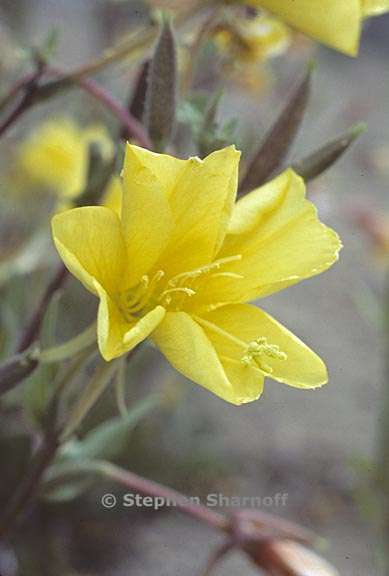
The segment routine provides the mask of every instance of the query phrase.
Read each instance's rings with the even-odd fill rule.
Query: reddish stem
[[[36,75],[35,71],[27,74],[16,81],[11,87],[8,92],[0,101],[0,111],[7,107],[12,101],[18,95],[21,90],[26,88],[34,79]]]
[[[10,91],[2,101],[1,106],[5,105],[22,90],[24,90],[24,94],[19,102],[4,121],[0,125],[0,137],[2,137],[7,131],[32,105],[37,92],[39,89],[38,83],[45,71],[45,67],[41,64],[36,71],[26,76],[14,84]]]
[[[21,335],[18,343],[17,350],[18,353],[25,351],[34,341],[37,337],[40,329],[45,312],[55,292],[62,286],[66,279],[68,274],[68,271],[63,264],[60,264],[55,275],[47,287],[38,305],[30,318]]]
[[[226,532],[229,530],[230,524],[229,520],[226,516],[212,510],[200,504],[190,502],[190,499],[179,492],[120,468],[114,465],[109,465],[107,476],[127,488],[143,495],[150,496],[154,498],[162,498],[164,502],[168,502],[173,503],[177,510],[201,521],[216,529]]]
[[[111,94],[104,89],[97,83],[93,80],[85,78],[81,78],[77,80],[78,85],[96,99],[98,100],[116,116],[130,137],[135,138],[141,146],[148,149],[152,149],[152,143],[140,122],[128,112],[124,106],[113,98]]]

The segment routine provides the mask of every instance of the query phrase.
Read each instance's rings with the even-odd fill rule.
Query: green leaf
[[[34,424],[43,429],[45,428],[47,412],[47,407],[52,398],[56,388],[55,384],[55,380],[58,370],[58,365],[54,364],[48,365],[40,365],[27,380],[24,387],[24,398],[23,404],[27,415]]]
[[[238,125],[238,120],[234,118],[224,123],[219,122],[217,118],[219,106],[223,95],[221,90],[210,98],[208,95],[201,94],[197,94],[184,101],[178,108],[177,118],[180,123],[186,126],[190,129],[193,139],[197,146],[200,156],[204,157],[216,150],[236,142],[237,138],[236,134]]]
[[[58,44],[60,33],[60,29],[57,27],[52,27],[49,31],[47,36],[39,51],[42,56],[44,57],[45,61],[49,61],[55,56]]]
[[[204,121],[204,117],[206,105],[206,98],[198,95],[195,97],[184,101],[178,106],[177,113],[177,120],[191,129],[192,133],[198,136],[202,128]]]
[[[53,346],[43,350],[36,350],[29,356],[41,363],[54,363],[65,360],[70,358],[94,344],[96,340],[96,326],[95,322],[75,337],[64,343],[59,345]]]
[[[249,164],[245,176],[240,185],[240,196],[264,184],[271,175],[282,163],[286,157],[290,148],[294,141],[305,114],[311,91],[311,82],[313,67],[314,66],[310,65],[303,79],[269,132],[266,136],[262,145]]]
[[[43,486],[43,497],[50,502],[55,503],[62,503],[69,502],[81,496],[89,490],[93,486],[95,478],[92,476],[88,477],[85,471],[81,471],[77,474],[58,478],[54,481]]]
[[[122,417],[126,417],[128,413],[128,409],[126,405],[126,377],[127,361],[125,357],[121,357],[118,362],[118,365],[114,383],[116,399],[119,412]]]
[[[125,417],[119,417],[108,420],[87,434],[85,438],[80,442],[74,443],[68,455],[74,458],[85,460],[92,460],[96,459],[113,460],[119,457],[127,449],[130,434],[136,425],[153,411],[161,402],[161,396],[158,394],[154,394],[147,397],[138,403],[127,413]]]
[[[293,168],[299,175],[303,177],[305,181],[309,181],[319,176],[337,162],[360,135],[366,131],[366,125],[363,123],[358,123],[349,130],[325,145],[307,157],[293,164]]]
[[[86,461],[70,460],[71,461],[56,460],[46,472],[41,491],[41,495],[47,500],[58,503],[71,501],[85,493],[94,483],[98,470],[95,463]]]
[[[103,362],[96,369],[94,374],[71,411],[66,425],[61,436],[61,441],[64,441],[73,434],[89,411],[98,400],[110,383],[112,377],[116,369],[116,365],[114,361],[110,362]]]
[[[169,142],[173,134],[176,118],[177,84],[177,66],[176,41],[170,21],[165,18],[150,67],[149,80],[146,103],[146,118],[148,130],[150,137],[154,143],[157,151],[162,151]]]
[[[127,448],[130,435],[135,426],[161,403],[161,395],[153,394],[136,404],[127,414],[125,418],[118,417],[104,423],[88,434],[82,441],[74,440],[68,442],[64,445],[60,454],[47,472],[41,495],[50,501],[60,502],[71,501],[86,492],[93,484],[97,474],[101,474],[102,466],[102,461],[113,461],[121,456]]]
[[[53,346],[55,343],[56,329],[57,325],[59,308],[59,304],[63,294],[61,290],[55,292],[51,299],[43,318],[40,333],[40,343],[43,348],[47,348]]]

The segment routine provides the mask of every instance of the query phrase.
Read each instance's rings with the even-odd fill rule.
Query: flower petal
[[[98,343],[100,351],[104,359],[108,361],[127,353],[149,336],[162,320],[165,315],[165,309],[161,306],[156,307],[138,320],[131,323],[126,321],[113,299],[107,293],[96,281],[95,288],[100,298],[100,303],[98,313]]]
[[[101,204],[108,208],[112,210],[117,214],[119,218],[121,217],[122,197],[123,190],[122,189],[122,184],[121,180],[119,176],[114,175],[110,180],[106,189],[104,195],[102,199]]]
[[[251,0],[251,4],[265,8],[295,28],[329,46],[351,55],[356,55],[358,51],[361,23],[361,0]]]
[[[172,276],[180,272],[189,270],[210,262],[222,244],[233,207],[236,194],[240,153],[231,147],[213,153],[204,160],[197,158],[182,160],[167,155],[154,153],[132,145],[127,145],[124,172],[124,188],[122,218],[132,266],[131,279],[133,283],[154,265],[164,270],[166,274]],[[145,235],[145,230],[150,230],[150,234]]]
[[[264,357],[264,363],[272,369],[271,374],[264,372],[270,378],[297,388],[316,388],[326,383],[328,379],[325,364],[318,356],[291,332],[262,310],[252,305],[244,304],[234,304],[225,306],[201,316],[205,332],[215,347],[219,355],[226,354],[236,361],[240,361],[246,352],[243,344],[248,344],[259,338],[266,338],[268,344],[278,346],[281,352],[286,354],[286,359],[268,356]]]
[[[366,17],[379,15],[389,11],[389,0],[362,0],[362,11],[364,16]]]
[[[55,215],[52,220],[52,231],[55,244],[60,255],[70,272],[78,278],[91,292],[96,293],[94,278],[109,292],[114,292],[118,290],[125,274],[127,261],[126,251],[119,218],[113,211],[105,207],[95,206],[77,208]]]
[[[147,172],[152,174],[159,183],[166,197],[170,196],[180,176],[185,169],[187,161],[165,154],[156,153],[132,144],[127,144],[126,152],[128,156],[125,161],[135,162],[134,156],[138,164],[144,167]]]
[[[234,404],[240,404],[257,399],[262,392],[263,382],[263,375],[256,368],[243,370],[243,366],[236,362],[218,355],[211,340],[200,325],[185,312],[168,312],[164,319],[154,332],[152,338],[161,351],[172,365],[185,376],[204,387],[223,399]]]
[[[138,154],[137,147],[127,144],[123,173],[122,221],[130,265],[127,280],[127,289],[137,283],[141,277],[151,269],[168,243],[173,226],[173,220],[167,196],[162,185],[150,169],[150,162],[144,163],[142,157]]]
[[[224,238],[234,203],[237,189],[238,169],[240,153],[232,146],[213,153],[203,160],[192,158],[186,161],[185,168],[176,182],[174,188],[170,193],[169,200],[175,223],[173,232],[168,246],[161,258],[164,264],[164,270],[170,275],[196,268],[212,261]]]
[[[214,304],[232,302],[246,302],[276,292],[301,280],[318,274],[329,268],[338,258],[341,243],[336,233],[319,221],[315,206],[305,198],[305,186],[303,180],[292,171],[288,170],[274,180],[244,197],[236,205],[230,225],[229,232],[218,258],[241,255],[241,259],[223,267],[223,271],[239,274],[242,278],[210,277],[202,292],[191,300],[191,305],[199,307]]]

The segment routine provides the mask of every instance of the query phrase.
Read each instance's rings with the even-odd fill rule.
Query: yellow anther
[[[155,273],[151,280],[148,275],[144,275],[137,286],[129,291],[124,297],[124,312],[126,317],[130,317],[142,311],[147,305],[147,304],[152,298],[156,290],[158,284],[164,275],[164,271],[160,270]]]
[[[179,293],[184,294],[188,296],[192,296],[196,294],[197,293],[193,290],[189,288],[185,287],[174,287],[176,288],[171,288],[164,290],[161,294],[159,298],[159,302],[164,300],[169,304],[170,304],[172,299],[171,295],[175,293]]]
[[[224,277],[236,279],[241,279],[245,277],[243,275],[231,272],[218,272],[212,274],[212,277]]]
[[[211,263],[190,271],[181,273],[172,278],[167,285],[174,287],[183,283],[194,280],[215,270],[219,270],[223,266],[232,262],[241,260],[242,256],[240,255],[234,255],[234,256],[223,258],[215,261]]]

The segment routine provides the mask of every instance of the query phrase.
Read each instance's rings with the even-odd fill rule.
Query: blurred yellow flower
[[[270,57],[276,56],[284,52],[288,48],[290,41],[290,33],[288,29],[280,20],[264,15],[259,15],[255,17],[244,19],[237,19],[233,21],[220,24],[215,31],[215,40],[218,47],[236,61],[243,62],[252,62],[263,61]]]
[[[337,234],[318,220],[315,206],[305,198],[304,181],[290,170],[235,203],[238,178],[239,153],[232,147],[215,152],[203,160],[196,158],[184,160],[127,145],[123,174],[123,196],[120,216],[112,209],[100,206],[76,208],[55,216],[52,222],[53,238],[66,267],[100,300],[98,315],[98,343],[102,355],[107,361],[127,353],[149,336],[174,367],[187,377],[229,402],[239,404],[254,400],[261,395],[265,376],[299,388],[315,388],[327,382],[326,367],[320,358],[295,336],[265,312],[245,302],[271,294],[327,269],[337,260],[341,245]]]
[[[90,147],[94,145],[98,146],[99,152],[104,160],[109,160],[113,155],[114,151],[113,144],[105,128],[101,126],[92,126],[82,129],[70,119],[63,118],[47,121],[33,131],[21,145],[19,150],[17,163],[24,179],[28,179],[30,184],[42,187],[56,194],[63,206],[67,205],[83,191],[87,183],[90,153]]]
[[[319,41],[331,47],[350,55],[356,55],[358,51],[362,19],[366,16],[382,13],[389,10],[389,4],[387,0],[244,0],[244,3],[260,8],[264,8],[290,25]]]

